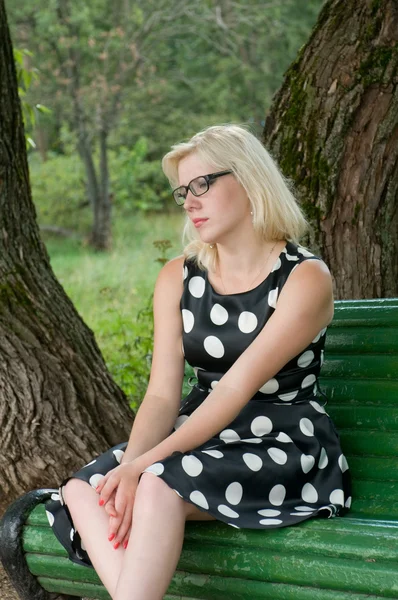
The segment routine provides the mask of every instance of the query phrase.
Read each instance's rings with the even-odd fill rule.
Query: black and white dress
[[[351,503],[351,481],[347,460],[342,452],[338,434],[324,407],[325,401],[317,381],[324,358],[324,350],[327,328],[323,328],[309,345],[263,385],[228,426],[199,447],[183,453],[176,452],[144,469],[163,479],[179,496],[228,525],[236,528],[267,529],[289,526],[314,517],[333,517],[347,512]],[[171,433],[185,421],[215,387],[220,379],[259,333],[276,308],[278,297],[289,275],[300,262],[311,259],[323,260],[299,245],[288,240],[267,278],[255,288],[245,292],[225,295],[217,293],[212,287],[205,271],[201,270],[191,261],[184,260],[183,275],[184,288],[180,304],[183,323],[183,348],[186,361],[193,367],[197,381],[188,395],[182,399],[179,415]],[[54,494],[46,503],[47,516],[56,536],[67,551],[71,560],[79,564],[92,565],[62,496],[62,488],[71,477],[82,479],[94,487],[105,474],[119,464],[128,442],[123,442],[97,457],[61,483],[58,494]]]

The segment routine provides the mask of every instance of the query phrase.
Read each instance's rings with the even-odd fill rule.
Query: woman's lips
[[[198,220],[193,220],[193,223],[196,228],[199,228],[202,224],[208,220],[209,219],[196,219]]]

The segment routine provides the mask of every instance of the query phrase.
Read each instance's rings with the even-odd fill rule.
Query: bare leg
[[[138,486],[134,503],[132,528],[128,545],[123,558],[122,568],[113,600],[162,600],[168,588],[175,571],[181,552],[184,538],[185,522],[192,505],[181,498],[164,482],[154,474],[144,472]]]
[[[79,533],[95,570],[112,598],[114,597],[116,586],[122,566],[123,556],[126,551],[121,547],[115,550],[112,543],[108,540],[108,534],[109,516],[105,511],[104,507],[100,507],[98,503],[98,495],[92,487],[86,482],[72,477],[63,489],[63,496],[70,512],[76,529]]]

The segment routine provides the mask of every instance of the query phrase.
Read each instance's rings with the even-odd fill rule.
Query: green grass
[[[62,240],[49,236],[45,240],[54,272],[85,322],[93,331],[101,351],[114,379],[126,393],[134,409],[138,406],[145,392],[148,378],[152,343],[152,316],[150,300],[161,265],[157,260],[163,253],[153,245],[156,240],[169,240],[172,244],[165,255],[168,260],[182,253],[181,235],[184,215],[175,214],[131,215],[114,215],[112,251],[98,253],[74,240]],[[148,306],[147,312],[139,316],[139,311]]]

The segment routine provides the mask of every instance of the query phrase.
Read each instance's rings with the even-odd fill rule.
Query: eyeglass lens
[[[208,190],[208,184],[206,179],[202,175],[190,182],[189,186],[193,194],[198,196],[204,193]],[[178,203],[183,203],[186,197],[187,192],[185,187],[181,187],[175,190],[174,197]]]

